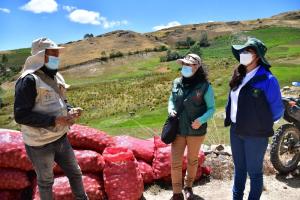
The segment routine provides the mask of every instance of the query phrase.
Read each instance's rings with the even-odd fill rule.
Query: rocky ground
[[[230,149],[229,147],[221,147],[216,146],[208,148],[202,146],[207,154],[205,164],[212,167],[212,173],[210,177],[205,177],[195,183],[193,190],[196,195],[195,200],[231,200],[232,196],[231,192],[232,184],[233,167]],[[273,167],[269,160],[269,151],[266,154],[264,165],[264,190],[260,200],[296,200],[300,199],[300,167],[292,173],[288,175],[279,175]],[[146,200],[168,200],[172,195],[172,189],[171,184],[167,184],[158,182],[157,183],[150,185],[145,188],[144,196]],[[248,178],[245,193],[245,198],[246,200],[249,193],[249,180]],[[222,151],[215,150],[219,148]]]
[[[300,176],[285,176],[271,175],[264,177],[264,181],[265,189],[262,194],[261,200],[296,200],[300,199]],[[219,180],[211,178],[206,178],[196,183],[193,189],[196,195],[195,200],[232,200],[231,190],[232,184],[232,180]],[[149,186],[145,191],[144,196],[146,200],[169,200],[172,194],[171,186],[165,186],[157,184]],[[245,194],[245,200],[249,193],[249,181],[248,179]]]

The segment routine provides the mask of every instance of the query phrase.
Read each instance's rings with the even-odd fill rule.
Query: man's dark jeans
[[[25,145],[26,151],[29,158],[33,164],[35,171],[37,175],[37,182],[41,199],[42,200],[53,200],[52,191],[52,186],[54,182],[53,166],[55,162],[62,168],[65,174],[68,178],[71,186],[71,188],[76,200],[87,200],[88,198],[84,190],[82,179],[82,175],[81,170],[78,164],[76,159],[72,148],[65,134],[64,136],[57,140],[51,143],[41,146],[31,146]]]

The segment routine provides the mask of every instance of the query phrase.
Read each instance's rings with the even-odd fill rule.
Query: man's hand
[[[57,116],[55,120],[55,125],[69,126],[73,125],[75,121],[74,122],[74,118],[70,115],[66,115],[68,116]]]
[[[193,121],[192,125],[191,125],[193,129],[199,129],[201,126],[201,122],[200,124],[199,119],[198,121],[197,119]]]
[[[84,110],[80,107],[75,107],[77,108],[72,108],[69,112],[69,113],[72,117],[76,119],[80,117],[83,111]]]
[[[171,110],[169,113],[169,114],[171,117],[175,117],[177,114],[178,113],[174,110]]]

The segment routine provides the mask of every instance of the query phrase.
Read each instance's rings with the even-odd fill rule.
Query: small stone
[[[211,145],[210,148],[213,152],[214,150],[215,152],[217,145]]]
[[[205,156],[206,156],[212,153],[212,151],[210,150],[206,150],[208,151],[203,151]]]
[[[223,151],[224,150],[224,146],[220,144],[221,145],[219,145],[214,149],[218,151]]]
[[[283,91],[290,90],[290,87],[288,86],[286,86],[282,88]]]

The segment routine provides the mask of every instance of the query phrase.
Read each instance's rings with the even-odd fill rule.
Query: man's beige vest
[[[59,90],[56,90],[44,81],[42,80],[40,76],[46,76],[42,73],[35,73],[31,74],[34,78],[36,83],[37,96],[35,102],[35,104],[32,110],[34,112],[45,114],[52,116],[67,116],[67,109],[66,105],[64,101],[64,96],[63,92],[56,92]],[[69,130],[69,126],[63,126],[59,125],[48,127],[38,128],[25,125],[21,125],[21,129],[23,136],[24,143],[30,146],[39,146],[47,144],[57,140],[65,134]],[[58,77],[55,77],[55,82],[57,83],[57,87],[60,91],[62,88],[58,85],[61,85],[60,80],[58,80]]]

